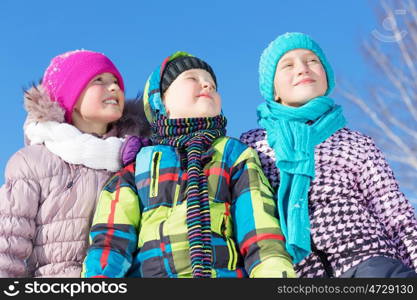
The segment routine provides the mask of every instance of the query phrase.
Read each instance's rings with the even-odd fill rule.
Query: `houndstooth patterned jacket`
[[[372,139],[358,132],[343,128],[315,147],[315,178],[311,184],[309,192],[309,211],[312,240],[318,250],[323,252],[332,269],[334,276],[338,277],[349,269],[374,256],[385,256],[399,259],[406,265],[417,270],[417,221],[412,207],[399,188],[392,171],[385,160],[381,152],[375,145]],[[241,135],[241,141],[257,150],[265,173],[276,192],[279,184],[279,171],[276,167],[274,151],[268,144],[265,129],[253,129]],[[294,266],[299,277],[326,277],[325,267],[317,253],[313,251],[309,256]]]

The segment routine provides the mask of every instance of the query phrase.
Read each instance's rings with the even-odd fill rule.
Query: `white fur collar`
[[[24,132],[31,142],[31,145],[36,144],[45,144],[47,149],[67,162],[73,164],[80,164],[93,169],[105,169],[114,172],[118,171],[121,167],[120,151],[124,138],[110,137],[103,139],[89,134],[83,133],[72,125],[65,123],[60,123],[53,121],[47,121],[45,122],[34,122],[27,125]]]

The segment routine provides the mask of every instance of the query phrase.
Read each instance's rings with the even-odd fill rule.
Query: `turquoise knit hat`
[[[294,49],[307,49],[315,53],[320,60],[326,72],[328,88],[325,94],[326,96],[333,90],[335,83],[334,74],[330,64],[327,60],[324,53],[318,44],[309,36],[303,33],[291,32],[279,36],[273,41],[269,45],[263,52],[260,59],[259,68],[259,86],[261,94],[265,100],[274,101],[274,78],[278,62],[283,55],[287,52]]]

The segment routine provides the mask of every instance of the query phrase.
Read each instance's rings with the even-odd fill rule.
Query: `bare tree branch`
[[[395,161],[403,163],[408,163],[417,170],[417,158],[415,154],[402,139],[398,135],[394,133],[392,129],[383,122],[381,120],[377,113],[366,104],[364,100],[356,96],[355,95],[344,90],[340,90],[340,92],[345,98],[349,99],[355,103],[369,116],[370,116],[374,123],[385,133],[388,138],[392,141],[407,155],[407,159],[392,156]]]
[[[396,127],[416,140],[417,140],[417,131],[411,129],[405,124],[396,118],[391,112],[385,104],[385,103],[377,93],[375,96],[376,100],[378,103],[383,114],[390,123]]]
[[[365,130],[376,134],[372,135],[378,144],[384,145],[384,155],[400,169],[399,176],[400,185],[417,195],[417,131],[417,5],[414,0],[397,1],[383,0],[381,4],[380,19],[385,31],[374,29],[372,38],[364,41],[363,46],[364,54],[376,69],[375,75],[378,79],[379,85],[370,87],[367,95],[362,95],[353,89],[349,83],[344,84],[338,90],[342,97],[346,98],[360,108],[370,119],[374,126]],[[409,199],[415,203],[417,203],[417,199]]]

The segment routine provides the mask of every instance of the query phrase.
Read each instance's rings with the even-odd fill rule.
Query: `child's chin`
[[[217,116],[218,114],[215,115],[210,113],[201,113],[203,114],[199,114],[190,116],[190,118],[208,118]]]
[[[203,110],[199,112],[198,113],[195,117],[200,117],[204,118],[209,117],[214,117],[220,114],[220,113],[214,110],[210,110],[212,109],[208,110]]]
[[[119,120],[122,116],[122,114],[120,113],[113,113],[115,114],[108,115],[103,118],[103,121],[107,123],[111,123]]]

